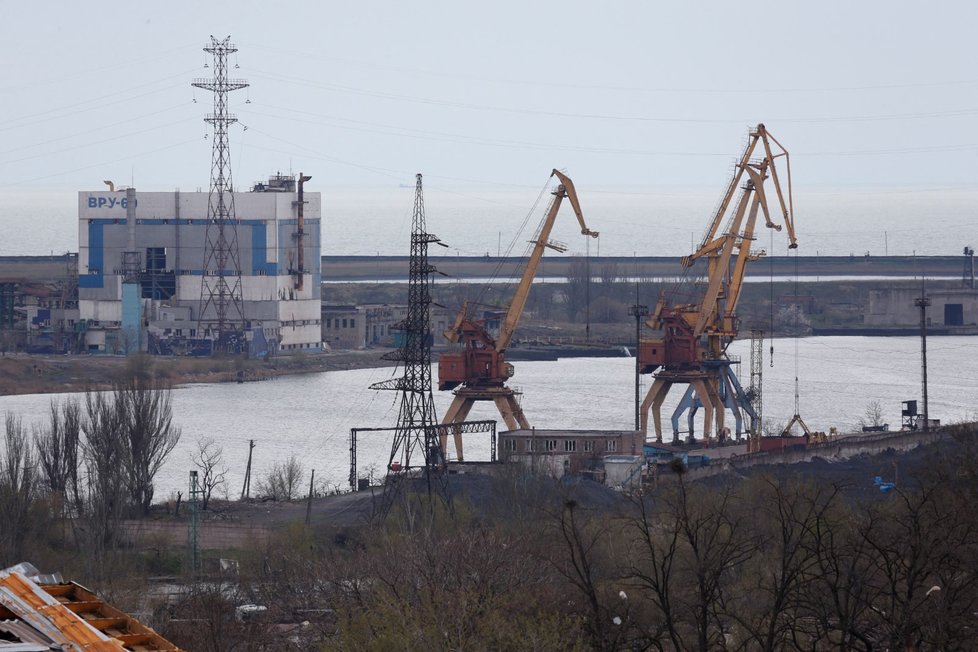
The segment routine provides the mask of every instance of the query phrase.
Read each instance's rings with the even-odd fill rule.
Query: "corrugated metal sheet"
[[[53,644],[67,651],[90,652],[117,652],[128,649],[180,652],[178,648],[157,633],[134,618],[99,599],[93,592],[75,583],[65,583],[59,574],[42,576],[30,565],[25,564],[0,571],[0,606],[19,620],[0,620],[0,632],[6,631],[22,641],[16,652],[47,651]],[[13,652],[13,648],[0,640],[0,652]],[[34,580],[43,580],[40,585]]]
[[[48,650],[51,640],[40,633],[25,622],[17,620],[0,620],[0,633],[5,633],[12,636],[22,643],[32,643],[44,645],[41,649]],[[4,645],[4,641],[0,640],[0,649]],[[2,648],[6,652],[7,648]]]
[[[18,617],[55,642],[71,650],[84,650],[94,652],[118,652],[125,649],[121,643],[105,636],[21,574],[15,572],[0,576],[0,602]]]

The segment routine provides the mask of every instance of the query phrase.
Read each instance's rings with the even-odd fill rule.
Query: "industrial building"
[[[953,327],[974,327],[978,322],[978,290],[968,287],[957,289],[926,289],[926,295],[930,302],[927,312],[927,325],[937,327],[949,327],[948,332],[954,332]],[[869,294],[869,305],[863,322],[868,326],[892,327],[897,326],[913,326],[920,323],[920,307],[915,302],[921,295],[921,288],[913,288],[872,290]]]
[[[136,350],[164,354],[209,353],[218,334],[209,325],[216,318],[209,312],[201,316],[201,306],[208,307],[205,275],[213,279],[218,273],[212,256],[208,269],[204,269],[208,237],[209,192],[138,192],[134,189],[118,190],[79,191],[78,322],[76,326],[80,352],[128,353]],[[275,175],[266,183],[255,184],[250,192],[233,192],[234,218],[224,226],[233,256],[224,264],[223,275],[231,277],[240,297],[243,333],[252,355],[320,350],[322,345],[320,305],[321,263],[321,193],[302,191],[293,176]]]
[[[533,428],[504,431],[498,434],[500,455],[503,462],[520,464],[540,473],[560,477],[567,473],[580,474],[606,473],[607,459],[611,456],[613,464],[627,458],[629,467],[641,459],[645,442],[645,433],[639,430],[631,431],[609,430],[605,431],[585,430],[545,430]]]
[[[322,320],[322,341],[335,349],[359,349],[376,346],[383,347],[396,347],[400,345],[397,335],[397,327],[407,319],[408,309],[407,305],[371,304],[360,305],[330,304],[324,301],[321,308]],[[452,316],[448,310],[434,305],[430,310],[429,315],[432,331],[441,334],[452,321]]]

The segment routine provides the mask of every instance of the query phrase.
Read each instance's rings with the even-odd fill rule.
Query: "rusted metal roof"
[[[15,617],[0,622],[0,631],[6,630],[26,644],[51,643],[59,645],[66,650],[92,652],[118,652],[126,650],[180,652],[178,648],[151,629],[130,616],[99,599],[94,593],[75,583],[40,584],[29,577],[12,568],[0,572],[0,608]],[[0,652],[6,652],[11,648],[0,643]],[[50,647],[20,648],[46,650]],[[23,570],[26,565],[14,567]]]

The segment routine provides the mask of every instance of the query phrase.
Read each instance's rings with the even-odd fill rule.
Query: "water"
[[[394,371],[388,368],[329,372],[244,384],[199,384],[176,389],[173,394],[174,421],[182,427],[183,437],[159,475],[157,497],[164,498],[176,490],[186,491],[190,459],[198,437],[210,436],[223,446],[228,465],[231,496],[240,494],[250,437],[257,441],[252,478],[259,478],[276,463],[294,454],[328,484],[346,488],[349,468],[349,430],[353,427],[377,427],[393,425],[398,413],[397,393],[367,390],[370,384],[390,377]],[[855,428],[870,403],[879,400],[890,428],[899,428],[901,401],[921,398],[919,338],[814,337],[774,341],[774,367],[770,366],[767,342],[764,366],[764,417],[771,423],[786,423],[794,413],[794,382],[797,360],[800,412],[810,429],[827,431],[832,425],[844,430]],[[512,386],[524,389],[523,406],[531,424],[539,428],[631,429],[634,424],[634,360],[623,358],[564,359],[554,362],[517,362]],[[978,413],[978,345],[973,337],[935,337],[928,340],[930,414],[944,423],[975,418]],[[27,423],[44,421],[52,395],[0,396],[0,411],[20,414]],[[359,439],[358,453],[360,472],[383,469],[389,453],[389,435],[365,433]],[[487,435],[469,435],[465,458],[472,460],[489,458]],[[729,351],[743,360],[741,375],[745,385],[749,379],[749,341],[737,341]],[[469,419],[498,419],[491,403],[481,403],[471,412]],[[451,399],[450,392],[434,392],[438,414],[443,414]],[[662,414],[668,418],[683,390],[679,386],[668,397]]]
[[[938,192],[849,191],[795,194],[795,217],[800,255],[957,255],[970,240],[978,207],[978,191],[945,189]],[[551,238],[568,244],[568,253],[625,256],[679,256],[689,253],[706,228],[726,180],[719,179],[714,190],[671,190],[637,191],[589,189],[582,178],[577,184],[587,224],[602,235],[597,241],[582,237],[570,207],[563,207]],[[424,192],[428,229],[448,244],[451,255],[521,254],[546,210],[548,194],[535,205],[539,190],[513,191],[451,191],[431,187]],[[370,191],[328,190],[323,193],[324,217],[322,251],[324,255],[407,255],[414,188],[382,188]],[[2,217],[6,229],[0,255],[29,255],[59,253],[78,250],[77,192],[4,191]],[[759,226],[756,247],[780,256],[787,252],[787,237]]]

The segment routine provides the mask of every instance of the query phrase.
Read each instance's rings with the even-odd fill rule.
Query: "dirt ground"
[[[175,385],[205,382],[228,382],[260,380],[286,375],[385,366],[392,364],[380,359],[385,350],[371,350],[279,356],[268,361],[246,360],[235,358],[219,359],[175,358],[153,357],[147,360],[157,375]],[[0,357],[0,395],[70,392],[109,388],[113,382],[123,376],[133,361],[123,356],[28,355],[7,353]]]

